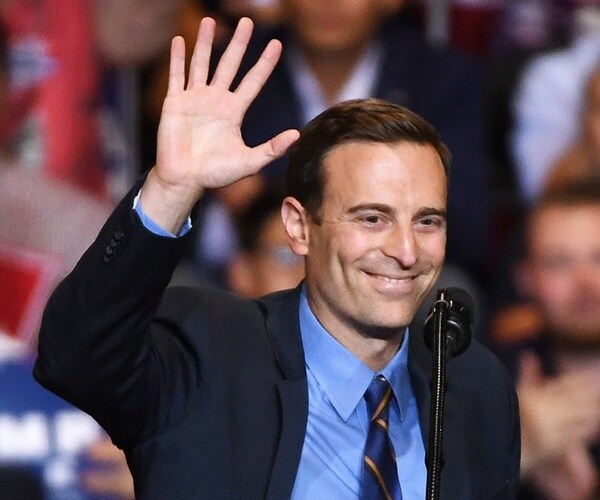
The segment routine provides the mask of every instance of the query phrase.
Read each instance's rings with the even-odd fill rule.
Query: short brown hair
[[[528,212],[525,223],[526,232],[525,239],[529,244],[529,237],[531,230],[536,224],[536,219],[540,213],[548,209],[560,207],[569,208],[579,208],[594,205],[600,205],[600,176],[591,175],[584,178],[577,178],[569,182],[558,184],[556,186],[546,190]]]
[[[358,141],[384,143],[406,142],[433,146],[439,155],[447,177],[450,169],[451,154],[438,135],[434,127],[420,116],[406,108],[381,99],[370,98],[345,101],[329,108],[312,120],[304,129],[300,138],[292,148],[286,176],[286,194],[299,200],[314,219],[318,220],[323,198],[325,179],[324,171],[322,167],[325,156],[336,146],[350,142]]]
[[[571,181],[566,182],[546,190],[539,199],[533,210],[544,208],[557,205],[567,206],[574,206],[594,204],[600,204],[600,176],[592,174],[582,178],[575,178]]]

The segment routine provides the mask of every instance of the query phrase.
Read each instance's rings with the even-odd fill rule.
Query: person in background
[[[594,176],[600,176],[600,63],[591,74],[584,89],[583,96],[583,107],[579,120],[579,134],[574,143],[549,171],[544,187],[546,190],[552,189],[557,185],[567,183],[579,178],[588,178]]]
[[[291,251],[281,220],[281,206],[284,196],[273,190],[266,190],[255,198],[249,208],[237,221],[239,249],[234,255],[229,265],[228,276],[229,289],[243,296],[256,298],[276,291],[296,287],[304,277],[304,261]]]
[[[0,498],[14,500],[90,500],[111,499],[128,500],[133,498],[133,485],[122,452],[108,442],[106,434],[91,417],[42,388],[34,380],[31,373],[43,307],[51,291],[66,274],[70,272],[110,213],[113,205],[99,199],[83,189],[29,170],[19,163],[19,157],[6,141],[0,144]],[[0,24],[0,130],[9,118],[9,69],[5,31]],[[101,457],[99,449],[106,450]]]
[[[567,148],[564,154],[549,168],[542,183],[541,197],[547,191],[581,178],[588,179],[600,176],[600,64],[591,73],[586,84],[583,88],[581,97],[582,105],[581,110],[576,117],[576,126],[577,134],[574,140]],[[526,334],[529,329],[527,307],[523,307],[521,294],[516,285],[512,268],[515,262],[524,252],[522,222],[529,208],[524,204],[518,209],[519,215],[509,229],[508,238],[498,246],[498,259],[489,297],[489,304],[495,305],[490,311],[490,325],[492,330],[491,337],[506,336],[511,337]]]
[[[11,146],[21,166],[29,171],[78,187],[99,198],[113,202],[121,197],[139,172],[137,153],[138,146],[132,118],[136,113],[134,81],[135,69],[150,61],[166,48],[175,31],[181,0],[5,0],[0,3],[0,17],[6,27],[9,53],[9,119],[3,122],[0,139]]]
[[[600,6],[586,0],[579,0],[575,3],[580,7],[575,11],[576,27],[572,38],[566,47],[541,54],[529,60],[520,77],[512,104],[514,121],[509,136],[509,150],[514,163],[515,175],[520,196],[525,205],[530,205],[542,193],[549,171],[577,138],[579,131],[579,118],[584,96],[584,89],[591,73],[600,62]]]
[[[529,213],[524,232],[525,254],[515,267],[516,279],[527,306],[512,314],[512,324],[505,327],[520,330],[520,337],[497,339],[497,351],[516,379],[521,413],[522,437],[522,483],[520,498],[551,500],[596,500],[600,492],[600,342],[600,231],[600,181],[597,176],[560,184],[545,193]]]

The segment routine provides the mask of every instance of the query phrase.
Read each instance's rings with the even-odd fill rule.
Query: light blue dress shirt
[[[363,396],[373,377],[380,373],[390,382],[394,393],[389,416],[390,435],[397,457],[398,473],[404,500],[425,499],[426,485],[425,448],[419,424],[419,414],[408,371],[408,328],[405,334],[401,349],[381,372],[374,372],[329,334],[321,325],[310,309],[304,287],[300,304],[300,327],[306,358],[309,398],[309,406],[307,431],[292,497],[293,500],[307,499],[332,500],[357,499],[359,494],[363,452],[367,436],[369,418]]]
[[[311,310],[303,286],[301,295],[299,312],[300,328],[306,359],[309,399],[307,430],[298,471],[291,500],[355,500],[359,496],[363,452],[368,432],[369,418],[363,396],[373,377],[381,373],[390,382],[394,394],[389,411],[389,432],[397,458],[398,474],[404,500],[424,500],[426,491],[426,472],[424,444],[419,424],[418,408],[411,384],[408,369],[408,328],[405,333],[401,348],[387,366],[380,372],[374,372],[329,334],[321,325]],[[147,229],[161,236],[176,237],[163,229],[144,213],[137,195],[134,204],[134,208]],[[192,227],[189,218],[177,237],[185,234]]]
[[[173,238],[184,236],[188,232],[192,229],[191,220],[189,216],[177,235],[175,235],[164,229],[146,214],[144,211],[140,201],[141,189],[133,200],[133,208],[139,216],[142,223],[146,229],[159,236]]]

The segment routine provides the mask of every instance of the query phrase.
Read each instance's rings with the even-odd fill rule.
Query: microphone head
[[[464,289],[457,287],[450,287],[446,289],[449,298],[450,308],[460,314],[463,314],[469,325],[473,326],[473,320],[474,302],[471,296]]]
[[[433,349],[433,339],[435,335],[434,328],[436,305],[440,301],[445,304],[447,309],[445,329],[446,337],[446,351],[447,357],[457,356],[465,351],[471,342],[472,335],[473,313],[473,301],[470,295],[463,289],[456,287],[449,287],[448,289],[438,289],[437,299],[432,308],[425,322],[425,342],[429,349]]]
[[[456,287],[450,287],[447,289],[449,305],[448,324],[447,331],[450,356],[456,356],[464,352],[470,344],[472,336],[473,315],[474,305],[473,300],[469,294],[463,289]]]

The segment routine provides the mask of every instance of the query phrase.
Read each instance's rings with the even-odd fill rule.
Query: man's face
[[[528,268],[528,284],[530,292],[538,302],[546,316],[548,324],[554,334],[569,344],[580,345],[600,344],[600,230],[600,205],[586,205],[575,207],[551,207],[544,209],[535,217],[530,232],[530,256]]]
[[[354,142],[337,146],[325,157],[324,164],[326,181],[319,222],[307,217],[307,233],[308,237],[306,265],[307,283],[311,308],[325,328],[335,336],[357,335],[370,338],[391,338],[400,334],[411,321],[417,309],[437,278],[444,260],[446,237],[446,205],[447,191],[445,173],[439,156],[433,147],[406,143],[386,144],[362,142]]]
[[[296,35],[301,46],[304,50],[314,54],[325,55],[345,54],[361,50],[371,39],[378,29],[382,21],[389,13],[403,2],[398,0],[286,0],[283,4],[285,16]]]

